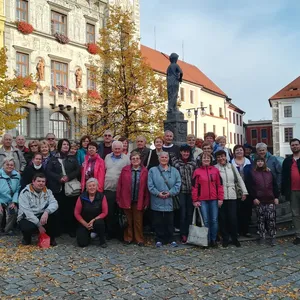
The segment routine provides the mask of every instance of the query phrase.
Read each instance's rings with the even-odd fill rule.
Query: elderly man
[[[171,158],[174,156],[178,158],[180,153],[179,148],[179,146],[173,144],[173,140],[174,136],[173,132],[169,130],[166,130],[164,133],[164,138],[163,151],[168,152]]]
[[[26,140],[24,136],[22,135],[18,135],[16,138],[15,143],[16,141],[16,148],[21,151],[24,156],[24,153],[28,153],[29,151],[29,149],[25,146]]]
[[[106,156],[112,152],[112,148],[113,138],[112,131],[110,130],[106,130],[104,133],[103,138],[103,142],[100,142],[98,148],[98,152],[99,156],[103,159],[105,159]]]
[[[279,188],[280,190],[281,184],[281,178],[282,168],[280,163],[278,159],[269,152],[268,153],[267,146],[265,143],[258,143],[256,146],[257,156],[258,156],[265,159],[268,168],[269,168],[273,175],[276,181]]]
[[[142,165],[145,165],[145,161],[149,154],[150,150],[150,149],[146,147],[146,138],[143,136],[138,136],[136,139],[137,148],[132,151],[133,152],[138,152],[140,154],[141,162]]]
[[[56,137],[53,133],[49,133],[46,135],[46,139],[48,143],[49,147],[49,148],[51,155],[55,155],[56,151]]]
[[[58,204],[53,195],[52,191],[46,188],[46,180],[45,175],[41,173],[37,173],[33,178],[32,183],[27,185],[21,192],[19,199],[19,205],[18,220],[21,231],[23,235],[22,245],[27,245],[31,244],[32,235],[35,231],[39,231],[41,233],[45,233],[50,236],[50,246],[56,246],[55,236],[58,234],[57,225],[56,212],[58,208]]]
[[[12,146],[13,139],[11,134],[7,133],[3,135],[2,142],[3,146],[0,149],[0,168],[2,167],[3,163],[5,157],[10,157],[14,158],[15,164],[15,170],[19,173],[23,171],[26,166],[26,161],[21,151],[17,149]]]
[[[128,156],[122,153],[123,147],[123,143],[119,141],[114,141],[112,144],[112,153],[108,154],[105,158],[105,166],[106,170],[104,186],[104,193],[106,197],[108,205],[108,214],[106,220],[107,234],[107,238],[109,239],[117,237],[121,237],[122,233],[119,229],[118,231],[116,213],[117,208],[116,199],[116,193],[119,177],[121,173],[122,168],[130,164],[130,160]]]

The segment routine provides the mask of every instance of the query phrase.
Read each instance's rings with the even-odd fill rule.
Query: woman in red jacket
[[[98,147],[97,143],[92,141],[88,145],[87,150],[87,154],[82,165],[81,174],[81,184],[82,192],[85,188],[86,183],[89,178],[96,178],[98,182],[98,191],[103,193],[104,187],[105,169],[105,165],[103,159],[97,153]]]
[[[224,192],[219,170],[213,166],[212,167],[213,160],[212,156],[206,154],[200,155],[200,167],[195,170],[193,174],[192,183],[192,197],[193,203],[195,207],[200,207],[201,212],[205,226],[209,229],[208,237],[209,245],[213,247],[217,247],[216,241],[218,229],[218,207],[222,207],[224,196]]]
[[[116,195],[117,205],[124,210],[128,220],[128,227],[124,231],[124,242],[126,245],[130,244],[134,241],[140,246],[144,246],[143,227],[143,214],[149,203],[149,193],[147,185],[148,177],[148,172],[147,168],[141,165],[141,158],[139,153],[134,151],[130,154],[131,165],[125,166],[122,170],[119,178]]]

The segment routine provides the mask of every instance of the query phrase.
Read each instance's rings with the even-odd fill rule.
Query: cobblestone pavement
[[[109,247],[105,249],[98,247],[96,243],[84,249],[76,247],[75,240],[67,237],[59,238],[57,247],[43,250],[33,246],[20,246],[20,237],[1,237],[0,242],[0,299],[156,299],[296,299],[300,299],[300,246],[295,246],[291,243],[291,239],[280,240],[275,248],[267,245],[260,246],[253,242],[243,243],[241,248],[236,248],[232,246],[227,249],[201,249],[188,246],[181,246],[175,249],[165,246],[159,250],[150,245],[143,248],[134,245],[124,246],[116,241],[108,243]]]

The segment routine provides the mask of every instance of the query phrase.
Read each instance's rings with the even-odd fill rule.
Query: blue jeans
[[[180,235],[183,236],[188,236],[189,228],[189,226],[192,222],[193,212],[194,208],[192,202],[192,198],[190,193],[181,193],[179,194],[180,202]]]
[[[201,208],[200,206],[202,216],[205,226],[209,229],[208,236],[208,240],[209,242],[213,241],[217,241],[216,240],[218,229],[218,200],[207,200],[205,201],[201,201]]]

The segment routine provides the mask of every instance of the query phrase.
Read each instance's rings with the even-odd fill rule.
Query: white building
[[[270,106],[272,107],[272,116],[273,138],[273,147],[274,155],[284,157],[291,153],[289,142],[291,138],[300,138],[300,76],[290,83],[274,95],[269,99]]]

